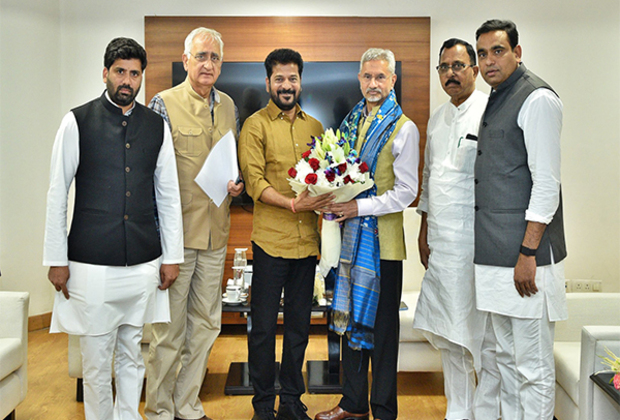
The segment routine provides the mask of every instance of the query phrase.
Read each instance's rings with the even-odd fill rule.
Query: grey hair
[[[184,44],[185,48],[184,55],[189,56],[191,51],[192,45],[195,38],[200,36],[211,40],[215,42],[219,45],[220,49],[219,54],[221,60],[223,57],[223,52],[224,44],[221,37],[221,34],[215,30],[203,27],[198,27],[189,33],[185,40]]]
[[[388,69],[391,74],[395,74],[395,57],[392,51],[388,49],[374,48],[370,48],[363,54],[360,63],[360,73],[364,64],[369,61],[382,60],[388,62]]]

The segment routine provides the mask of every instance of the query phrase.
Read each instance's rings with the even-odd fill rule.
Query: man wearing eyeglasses
[[[181,264],[179,277],[170,290],[171,323],[154,325],[147,369],[147,385],[145,414],[149,420],[206,419],[199,394],[205,376],[209,354],[221,328],[221,287],[230,223],[229,211],[230,197],[239,195],[243,189],[243,183],[228,182],[229,197],[218,207],[194,181],[211,150],[220,139],[230,130],[237,136],[236,106],[229,96],[215,89],[214,85],[220,74],[223,55],[223,43],[220,34],[212,29],[196,28],[186,37],[183,64],[188,74],[184,83],[155,95],[149,106],[165,119],[172,131],[178,170],[183,214],[184,248],[185,263]]]
[[[476,309],[474,282],[474,164],[476,156],[479,123],[489,97],[474,87],[479,70],[476,64],[476,54],[470,43],[452,37],[441,46],[437,69],[442,88],[450,97],[450,101],[442,105],[433,114],[428,123],[422,190],[417,212],[422,216],[418,241],[421,262],[427,270],[423,280],[414,320],[414,328],[420,329],[431,344],[441,352],[447,408],[445,418],[449,420],[472,419],[499,419],[499,380],[495,360],[494,347],[482,352],[482,343],[488,315]],[[476,389],[476,369],[479,382]],[[493,336],[490,324],[487,329]]]
[[[564,235],[560,179],[560,141],[562,122],[562,102],[550,86],[521,63],[522,49],[518,42],[517,26],[511,21],[489,20],[476,31],[477,51],[482,77],[493,88],[481,122],[475,168],[475,266],[476,300],[478,309],[490,312],[497,342],[497,362],[501,379],[501,402],[502,420],[533,420],[552,419],[554,410],[555,375],[553,349],[555,321],[567,319],[567,309],[564,284],[564,259],[567,255]]]

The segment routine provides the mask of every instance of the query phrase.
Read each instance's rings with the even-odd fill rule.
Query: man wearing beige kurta
[[[230,223],[229,210],[230,196],[218,207],[194,181],[214,145],[230,130],[237,136],[237,127],[235,106],[231,98],[213,87],[220,73],[223,54],[223,43],[218,32],[204,28],[197,28],[189,34],[185,41],[184,66],[188,73],[187,79],[179,85],[156,95],[149,105],[166,120],[172,131],[179,178],[183,216],[185,263],[181,265],[179,277],[170,290],[171,324],[154,325],[147,370],[147,387],[145,413],[149,420],[196,419],[208,419],[204,412],[199,394],[206,372],[208,357],[221,328],[221,287]],[[231,196],[238,196],[244,187],[231,180],[228,184],[228,191]]]

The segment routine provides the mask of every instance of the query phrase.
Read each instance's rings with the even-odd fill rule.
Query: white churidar
[[[80,345],[83,357],[83,379],[85,420],[140,420],[139,407],[145,368],[140,348],[143,328],[128,325],[124,325],[108,334],[93,336],[80,336]],[[113,405],[111,380],[112,356],[115,352],[116,356],[114,361],[115,375],[116,397]]]

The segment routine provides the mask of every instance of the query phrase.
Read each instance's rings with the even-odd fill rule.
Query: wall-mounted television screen
[[[300,96],[300,104],[305,112],[318,119],[323,125],[325,129],[330,128],[337,129],[342,121],[357,102],[362,99],[359,82],[357,78],[359,71],[359,62],[305,62],[302,77],[302,92]],[[269,98],[265,85],[266,71],[262,62],[223,62],[221,73],[215,87],[232,97],[239,111],[240,128],[247,117],[267,105]],[[172,62],[172,85],[175,86],[184,81],[187,75],[181,62]],[[400,103],[401,91],[401,62],[396,62],[397,81],[395,85],[395,92]],[[241,196],[233,198],[232,205],[252,205],[252,199],[244,192]]]
[[[330,127],[336,129],[350,110],[362,97],[357,76],[359,69],[359,62],[305,62],[302,77],[302,92],[300,98],[300,104],[306,112],[320,121],[326,129]],[[221,73],[216,83],[216,88],[230,95],[239,109],[241,127],[247,117],[266,105],[269,99],[265,84],[266,73],[263,62],[223,62]],[[173,62],[172,67],[173,87],[186,79],[186,73],[181,62]],[[397,81],[394,89],[400,103],[401,85],[401,62],[396,62]]]

